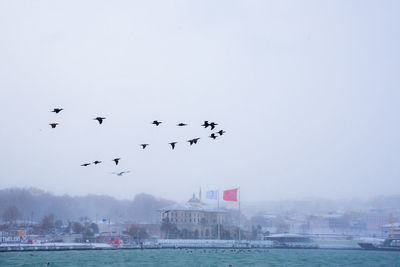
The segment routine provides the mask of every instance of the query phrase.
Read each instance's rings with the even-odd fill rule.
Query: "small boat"
[[[362,248],[368,250],[377,250],[396,251],[400,251],[400,238],[388,238],[381,242],[359,242],[358,245]]]

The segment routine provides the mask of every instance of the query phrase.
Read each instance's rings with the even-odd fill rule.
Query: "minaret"
[[[202,191],[201,193],[201,188],[200,186],[199,193],[199,198],[201,204],[201,195]]]

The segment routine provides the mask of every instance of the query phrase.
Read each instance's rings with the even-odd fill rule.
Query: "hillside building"
[[[164,225],[164,232],[162,228],[162,236],[165,238],[198,238],[205,239],[218,238],[218,223],[221,225],[225,224],[227,220],[227,212],[220,210],[216,207],[205,204],[201,200],[201,190],[197,199],[194,193],[192,197],[187,203],[179,204],[174,204],[160,210],[162,226]]]

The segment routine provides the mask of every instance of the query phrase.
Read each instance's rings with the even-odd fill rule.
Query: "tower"
[[[201,188],[200,186],[199,193],[199,199],[201,203],[202,197],[201,198],[202,191],[201,193]]]

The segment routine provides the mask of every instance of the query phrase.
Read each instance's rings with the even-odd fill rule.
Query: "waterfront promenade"
[[[102,243],[52,243],[30,244],[24,244],[20,243],[14,244],[0,244],[0,252],[31,251],[52,251],[75,250],[105,250],[128,249],[179,249],[183,248],[192,249],[253,249],[263,248],[265,249],[282,248],[282,246],[268,240],[250,241],[243,241],[239,242],[235,240],[211,240],[177,239],[157,239],[159,240],[145,241],[140,244],[123,244],[117,245]],[[360,249],[356,241],[318,240],[317,241],[309,244],[287,243],[284,248],[303,249]]]

